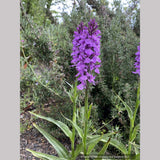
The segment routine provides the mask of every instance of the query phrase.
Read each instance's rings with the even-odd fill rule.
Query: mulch
[[[26,151],[26,148],[31,149],[35,151],[46,153],[54,155],[56,155],[56,151],[54,149],[40,133],[33,128],[20,136],[20,160],[40,160],[39,158],[35,158],[30,152]]]
[[[44,153],[52,155],[57,156],[57,152],[56,151],[51,145],[43,136],[41,133],[34,128],[32,128],[30,129],[25,131],[25,133],[22,133],[20,136],[20,160],[41,160],[41,159],[34,157],[31,153],[26,150],[27,148],[35,151]],[[70,147],[69,142],[65,141],[64,142],[61,138],[60,142],[68,149],[66,150],[70,150]],[[29,113],[25,112],[23,116],[21,116],[21,121],[22,121],[29,118]]]

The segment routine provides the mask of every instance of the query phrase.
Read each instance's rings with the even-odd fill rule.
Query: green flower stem
[[[83,138],[84,146],[84,154],[86,157],[87,151],[87,147],[86,143],[87,137],[88,121],[88,91],[89,85],[87,81],[87,84],[85,92],[85,122],[84,135],[84,140]]]
[[[73,106],[73,120],[72,118],[73,123],[76,123],[76,104],[77,90],[77,81],[76,79],[74,90]],[[72,153],[72,157],[74,157],[74,150],[75,136],[75,128],[76,127],[72,126],[72,140],[71,145]]]
[[[45,85],[40,81],[38,77],[34,71],[32,67],[28,62],[23,49],[22,47],[22,53],[24,57],[27,64],[30,68],[35,77],[40,84],[51,92],[60,97],[61,99],[62,97],[57,93],[56,89],[55,91],[50,88],[46,85]]]
[[[132,154],[131,153],[131,145],[132,145],[130,141],[133,133],[131,132],[133,132],[136,115],[139,107],[140,99],[139,101],[140,95],[140,82],[138,88],[137,93],[137,97],[135,109],[133,116],[132,120],[131,118],[130,121],[130,131],[129,138],[128,151],[128,155]]]
[[[136,116],[138,108],[139,108],[140,101],[139,97],[140,99],[140,82],[138,88],[137,93],[137,97],[135,110],[133,116],[133,123],[135,120]]]
[[[130,131],[129,136],[128,149],[128,155],[132,154],[131,153],[131,147],[132,149],[131,144],[130,142],[133,130],[134,126],[132,119],[130,119]]]

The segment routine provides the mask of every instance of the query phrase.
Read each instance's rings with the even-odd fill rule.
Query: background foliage
[[[65,90],[69,88],[68,83],[72,84],[74,83],[76,71],[71,66],[71,58],[73,34],[79,24],[82,20],[86,25],[91,18],[95,18],[101,31],[101,54],[100,56],[102,63],[100,70],[100,74],[97,78],[98,85],[92,87],[89,97],[89,99],[95,106],[92,118],[92,126],[93,130],[106,123],[110,122],[102,128],[100,132],[118,131],[117,138],[127,144],[127,140],[129,132],[129,120],[126,118],[127,112],[123,110],[121,102],[116,98],[115,93],[121,96],[126,103],[133,108],[135,105],[138,76],[133,74],[135,53],[140,40],[140,19],[139,0],[127,0],[128,7],[123,7],[120,0],[115,0],[111,8],[107,0],[76,0],[72,1],[72,8],[70,14],[69,14],[64,10],[60,13],[50,8],[59,4],[66,8],[65,0],[20,0],[21,12],[21,17],[20,21],[21,33],[21,60],[21,77],[20,81],[21,95],[21,114],[27,111],[27,107],[31,110],[35,109],[35,111],[45,115],[52,116],[57,119],[64,121],[59,113],[63,112],[67,117],[71,117],[71,103],[68,99]],[[52,132],[56,129],[52,125],[48,124],[47,126]],[[60,97],[51,92],[47,87],[51,89],[56,90]],[[136,121],[136,125],[139,121],[139,115]],[[27,58],[27,63],[25,60],[24,53]],[[82,94],[80,98],[83,99],[84,95]],[[135,140],[139,143],[139,139]]]

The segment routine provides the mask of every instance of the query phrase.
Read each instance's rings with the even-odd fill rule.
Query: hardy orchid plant
[[[140,84],[138,84],[137,95],[137,97],[134,110],[132,110],[130,106],[125,102],[122,99],[119,95],[116,95],[119,100],[121,101],[124,106],[126,111],[127,111],[130,122],[130,127],[129,136],[128,145],[127,145],[128,147],[126,151],[127,151],[127,155],[128,155],[130,159],[134,159],[139,160],[140,158],[140,147],[139,145],[135,143],[135,139],[140,129],[140,124],[137,124],[135,127],[135,121],[138,109],[140,105]],[[136,57],[135,60],[137,61],[134,63],[136,71],[135,71],[131,73],[138,74],[140,77],[140,45],[136,48],[139,50],[135,53]],[[126,155],[124,151],[123,153]]]
[[[77,71],[75,84],[73,87],[71,84],[71,91],[67,92],[73,104],[73,115],[72,120],[65,117],[64,118],[72,124],[72,130],[66,124],[62,122],[49,117],[46,117],[30,112],[33,115],[37,117],[48,121],[58,126],[66,136],[70,139],[71,145],[71,151],[69,151],[56,139],[51,135],[41,128],[35,124],[33,124],[38,131],[44,136],[55,149],[57,151],[58,157],[51,155],[46,154],[27,149],[30,152],[35,156],[42,159],[49,160],[76,160],[78,156],[82,156],[85,160],[89,160],[89,156],[92,154],[95,147],[100,141],[104,143],[102,149],[96,153],[96,156],[94,156],[94,159],[102,160],[109,145],[116,147],[118,149],[126,156],[131,154],[132,150],[133,143],[139,129],[139,124],[135,126],[135,120],[138,108],[140,103],[139,96],[140,89],[138,87],[136,104],[134,112],[117,94],[117,96],[123,104],[128,113],[130,121],[130,129],[128,147],[127,147],[116,139],[110,138],[115,132],[98,135],[94,132],[89,134],[89,121],[91,113],[92,104],[88,105],[88,97],[89,89],[91,85],[96,85],[95,79],[97,74],[101,74],[99,70],[101,61],[99,57],[100,53],[100,30],[98,30],[98,26],[95,20],[93,19],[88,23],[88,27],[81,22],[77,29],[74,33],[73,46],[73,51],[71,55],[74,59],[70,62],[73,64],[72,67],[75,67]],[[81,90],[85,90],[85,102],[83,120],[84,128],[78,127],[77,118],[77,108],[78,104],[77,102],[79,99],[78,95]],[[135,65],[136,71],[132,73],[140,74],[140,46],[138,46],[138,51],[136,54],[136,61]],[[139,155],[139,150],[135,149],[136,155],[137,159]],[[78,145],[75,142],[75,137],[79,137]]]
[[[118,144],[116,140],[110,138],[111,134],[112,135],[116,133],[109,133],[101,135],[96,135],[92,133],[88,133],[89,130],[88,125],[88,121],[90,117],[92,105],[88,105],[88,94],[90,85],[96,85],[95,80],[96,74],[100,74],[99,69],[101,61],[99,57],[100,53],[100,30],[98,30],[98,25],[94,19],[88,23],[88,27],[84,25],[82,21],[77,29],[74,33],[73,48],[72,56],[73,58],[72,63],[73,63],[72,67],[75,67],[78,72],[76,76],[77,78],[74,87],[71,87],[71,91],[67,93],[73,103],[73,116],[72,120],[65,117],[64,118],[72,124],[72,130],[65,124],[60,121],[58,121],[49,117],[45,117],[31,112],[34,116],[38,117],[53,123],[58,126],[71,141],[71,150],[70,152],[56,139],[44,130],[35,124],[34,125],[44,136],[50,143],[54,147],[57,152],[59,157],[42,153],[36,152],[32,150],[28,149],[33,155],[42,159],[53,160],[75,160],[79,155],[84,156],[85,160],[89,160],[89,156],[100,140],[105,143],[101,150],[97,154],[96,158],[101,159],[108,147],[109,143],[115,146],[119,146],[123,150],[124,147]],[[77,124],[76,119],[78,94],[78,90],[85,90],[85,96],[84,119],[84,124],[85,124],[84,128],[80,128]],[[80,143],[75,145],[75,137],[77,133],[80,139]],[[78,81],[80,84],[77,85]]]

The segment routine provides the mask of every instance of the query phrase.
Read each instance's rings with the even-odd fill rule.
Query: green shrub
[[[65,100],[65,96],[63,87],[64,79],[64,75],[62,71],[62,68],[56,63],[53,64],[49,67],[42,65],[43,64],[30,65],[31,62],[27,63],[26,64],[23,57],[21,57],[21,65],[20,70],[21,68],[20,88],[21,92],[20,96],[21,104],[20,106],[21,110],[21,114],[29,110],[36,109],[37,112],[44,113],[48,113],[47,109],[48,110],[50,110],[51,115],[53,111],[53,106],[59,101],[61,100],[62,102]],[[57,92],[56,93],[61,96],[64,96],[63,100],[53,92],[52,91],[52,90]]]
[[[137,50],[137,46],[139,42],[139,37],[135,33],[132,26],[133,26],[132,22],[127,19],[128,18],[122,10],[120,3],[117,0],[114,5],[114,11],[111,11],[105,3],[106,10],[103,11],[107,13],[102,16],[101,12],[101,8],[97,8],[96,6],[92,6],[94,10],[89,9],[88,4],[82,4],[79,6],[75,6],[70,15],[63,13],[64,22],[62,23],[65,27],[66,33],[71,40],[73,39],[72,36],[77,24],[83,21],[85,25],[90,18],[94,17],[98,23],[101,31],[101,53],[100,57],[102,61],[100,69],[100,76],[97,77],[98,85],[92,88],[91,96],[94,104],[98,105],[98,113],[99,125],[101,125],[102,121],[111,121],[112,117],[116,117],[111,124],[116,126],[116,124],[120,125],[120,130],[122,130],[124,134],[125,139],[127,140],[129,132],[129,119],[125,117],[128,114],[124,111],[120,112],[121,117],[119,117],[119,113],[115,105],[121,105],[119,101],[117,101],[113,92],[113,91],[120,95],[126,103],[130,104],[132,110],[135,105],[136,95],[137,82],[138,76],[131,74],[134,69],[135,53]],[[62,64],[64,68],[69,68],[70,62],[70,54],[72,51],[69,52],[64,49],[64,54],[69,57],[65,59],[65,63]],[[72,81],[74,73],[68,70],[67,79],[71,79],[69,80]],[[63,62],[63,57],[65,56],[60,56],[59,61]],[[137,117],[136,122],[137,124],[139,121],[139,117]],[[101,6],[101,3],[98,4]]]

